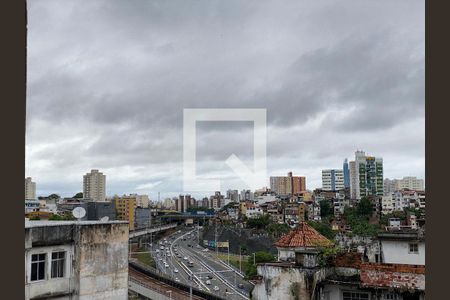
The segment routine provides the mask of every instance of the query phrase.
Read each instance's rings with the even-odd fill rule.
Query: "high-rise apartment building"
[[[421,191],[423,191],[425,189],[424,184],[424,180],[422,179],[417,179],[417,177],[407,176],[409,177],[403,177],[403,179],[399,179],[397,182],[397,186],[395,187],[399,190],[406,189]]]
[[[274,192],[279,195],[295,195],[300,193],[306,190],[306,178],[303,176],[293,176],[291,171],[287,176],[270,176],[270,189]]]
[[[343,172],[344,188],[349,188],[350,186],[350,175],[349,166],[347,158],[344,160],[343,167]]]
[[[351,197],[355,199],[360,199],[364,196],[383,196],[383,159],[371,156],[366,156],[364,151],[355,151],[355,161],[350,163],[350,181]]]
[[[407,176],[409,177],[403,177],[403,179],[390,179],[386,178],[384,181],[384,195],[391,195],[393,192],[405,189],[417,191],[424,191],[425,187],[424,186],[424,180],[422,179],[417,179],[417,177]]]
[[[343,170],[339,169],[329,169],[325,170],[322,170],[322,189],[327,191],[331,191],[340,190],[344,189],[344,174]]]
[[[83,194],[84,198],[93,200],[94,201],[106,201],[106,177],[107,176],[95,169],[94,169],[89,173],[85,174],[83,177]]]
[[[182,213],[186,212],[188,208],[193,206],[192,204],[192,200],[196,201],[188,194],[186,195],[179,195],[178,199],[176,199],[175,203],[175,207],[178,212],[182,212]]]
[[[25,177],[25,200],[32,200],[36,199],[36,183],[32,181],[32,179],[31,177],[27,177],[26,179]]]
[[[129,229],[134,231],[135,219],[136,197],[134,196],[127,196],[125,195],[121,197],[115,196],[113,199],[115,205],[116,211],[116,216],[117,220],[124,220],[129,222]]]

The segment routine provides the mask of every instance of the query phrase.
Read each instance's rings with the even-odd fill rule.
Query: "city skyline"
[[[46,0],[28,3],[26,174],[37,182],[37,196],[56,192],[68,197],[82,190],[80,175],[97,168],[108,175],[107,194],[144,193],[155,199],[158,191],[163,195],[182,192],[182,108],[266,108],[268,120],[268,174],[283,175],[289,171],[307,177],[307,189],[321,187],[321,169],[341,168],[344,157],[351,158],[357,148],[383,158],[385,178],[400,178],[407,175],[425,179],[424,138],[424,28],[423,3],[406,1],[379,3],[338,2],[288,3],[284,6],[268,3],[250,3],[243,7],[232,1],[194,5],[140,2],[134,6],[115,1],[91,1],[85,5]],[[198,125],[199,173],[206,175],[216,175],[225,179],[224,191],[230,188],[243,189],[242,183],[223,163],[232,152],[248,164],[251,160],[251,123],[234,124],[206,122]]]

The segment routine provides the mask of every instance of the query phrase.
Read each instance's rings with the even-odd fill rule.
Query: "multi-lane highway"
[[[152,255],[157,263],[157,268],[177,281],[182,282],[202,290],[204,290],[225,298],[236,300],[249,299],[249,292],[253,286],[250,283],[243,279],[241,275],[225,263],[215,258],[208,250],[198,245],[197,229],[183,229],[172,235],[161,240],[152,246]]]

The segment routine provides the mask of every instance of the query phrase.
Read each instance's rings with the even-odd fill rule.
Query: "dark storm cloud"
[[[389,177],[408,175],[424,176],[424,134],[422,130],[424,113],[424,1],[342,2],[338,1],[288,2],[281,5],[276,1],[58,1],[41,0],[28,2],[27,155],[27,175],[35,177],[46,189],[53,184],[60,187],[67,183],[69,194],[82,175],[91,168],[100,168],[107,173],[112,194],[147,186],[173,192],[181,190],[179,177],[181,173],[183,108],[267,108],[269,171],[283,174],[289,170],[307,175],[312,188],[320,185],[320,168],[340,167],[342,159],[350,156],[358,147],[391,161],[384,167]],[[246,162],[252,159],[252,133],[249,124],[229,126],[208,122],[209,127],[199,124],[197,141],[199,158],[203,160],[198,170],[227,174],[223,161],[233,152]]]

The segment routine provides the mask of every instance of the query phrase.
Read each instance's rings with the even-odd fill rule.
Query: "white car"
[[[170,266],[166,263],[165,262],[165,267],[168,268]]]
[[[188,257],[186,255],[185,257],[184,255],[183,260],[188,261]]]
[[[176,273],[178,273],[179,272],[177,268],[175,268],[174,271]]]
[[[208,252],[208,249],[206,248],[203,250],[201,251],[205,252]]]
[[[218,286],[214,286],[213,290],[215,291],[219,291],[220,290]]]
[[[204,282],[208,285],[211,285],[211,281],[210,280],[206,280],[206,282]]]
[[[160,249],[163,250],[164,250],[164,246],[160,246]]]
[[[167,257],[171,257],[171,254],[169,253],[168,252]]]
[[[179,278],[177,276],[175,279],[176,282],[180,282]]]

